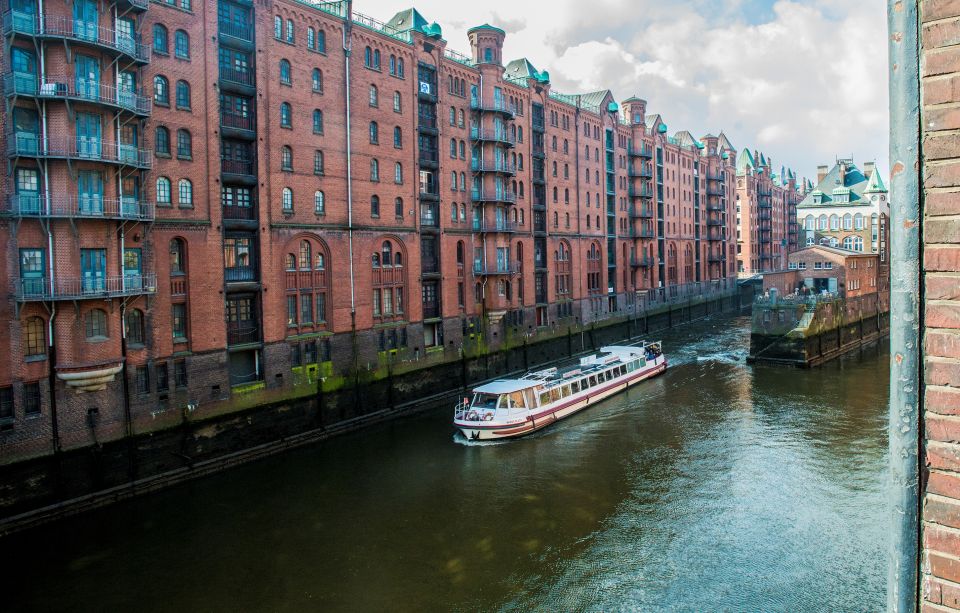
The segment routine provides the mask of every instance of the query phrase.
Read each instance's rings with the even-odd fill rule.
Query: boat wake
[[[497,446],[507,444],[511,442],[511,439],[487,440],[471,440],[465,437],[461,432],[458,431],[453,434],[453,442],[464,446],[473,447]]]

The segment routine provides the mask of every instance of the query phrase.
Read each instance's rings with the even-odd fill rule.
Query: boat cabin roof
[[[511,393],[522,390],[535,387],[540,383],[536,381],[517,379],[510,379],[508,380],[497,380],[482,386],[473,389],[473,393],[500,394],[504,394]]]

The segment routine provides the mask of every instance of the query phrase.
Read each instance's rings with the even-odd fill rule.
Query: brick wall
[[[923,546],[922,565],[922,595],[924,611],[960,610],[960,105],[960,0],[926,0],[921,3],[921,79],[924,209],[923,213],[924,335],[924,411],[926,471],[922,515]]]

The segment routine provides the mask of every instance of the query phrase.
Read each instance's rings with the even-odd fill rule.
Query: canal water
[[[503,443],[471,443],[453,436],[450,411],[428,413],[284,454],[0,541],[4,610],[137,611],[592,611],[711,610],[764,611],[881,610],[884,605],[886,513],[882,492],[886,462],[887,349],[874,347],[809,371],[746,365],[750,319],[719,316],[674,330],[662,336],[671,366],[665,374],[526,439]]]

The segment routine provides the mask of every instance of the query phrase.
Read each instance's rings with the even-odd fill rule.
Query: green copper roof
[[[725,132],[721,131],[719,136],[718,145],[721,150],[726,150],[735,152],[736,148],[732,144],[724,133]]]
[[[875,168],[872,174],[868,185],[864,193],[885,193],[888,191],[885,186],[880,173],[878,169]]]
[[[665,123],[661,123],[658,128],[658,132],[662,134],[666,134],[668,131],[668,127]]]
[[[468,35],[474,31],[483,30],[489,30],[494,31],[502,35],[505,35],[505,31],[499,28],[493,26],[487,23],[485,23],[478,26],[471,28],[467,31]]]
[[[608,103],[607,109],[609,112],[614,113],[619,112],[619,105],[615,102],[612,101]]]
[[[738,157],[736,171],[738,175],[745,175],[748,171],[752,171],[756,169],[756,164],[753,155],[749,149],[745,149],[743,155]]]
[[[824,206],[834,206],[863,205],[868,204],[868,199],[863,197],[870,182],[857,166],[847,159],[844,163],[847,169],[841,182],[840,162],[836,163],[814,190],[808,190],[807,195],[802,202],[798,204],[798,208],[806,208]],[[834,203],[834,197],[841,196],[850,202]],[[879,174],[875,170],[873,175]]]
[[[504,72],[507,77],[518,79],[528,78],[531,79],[538,79],[540,73],[534,65],[527,58],[516,59],[507,64]]]
[[[389,26],[399,31],[417,30],[426,33],[424,29],[428,27],[428,22],[418,10],[412,8],[399,12],[390,19],[387,23]]]

